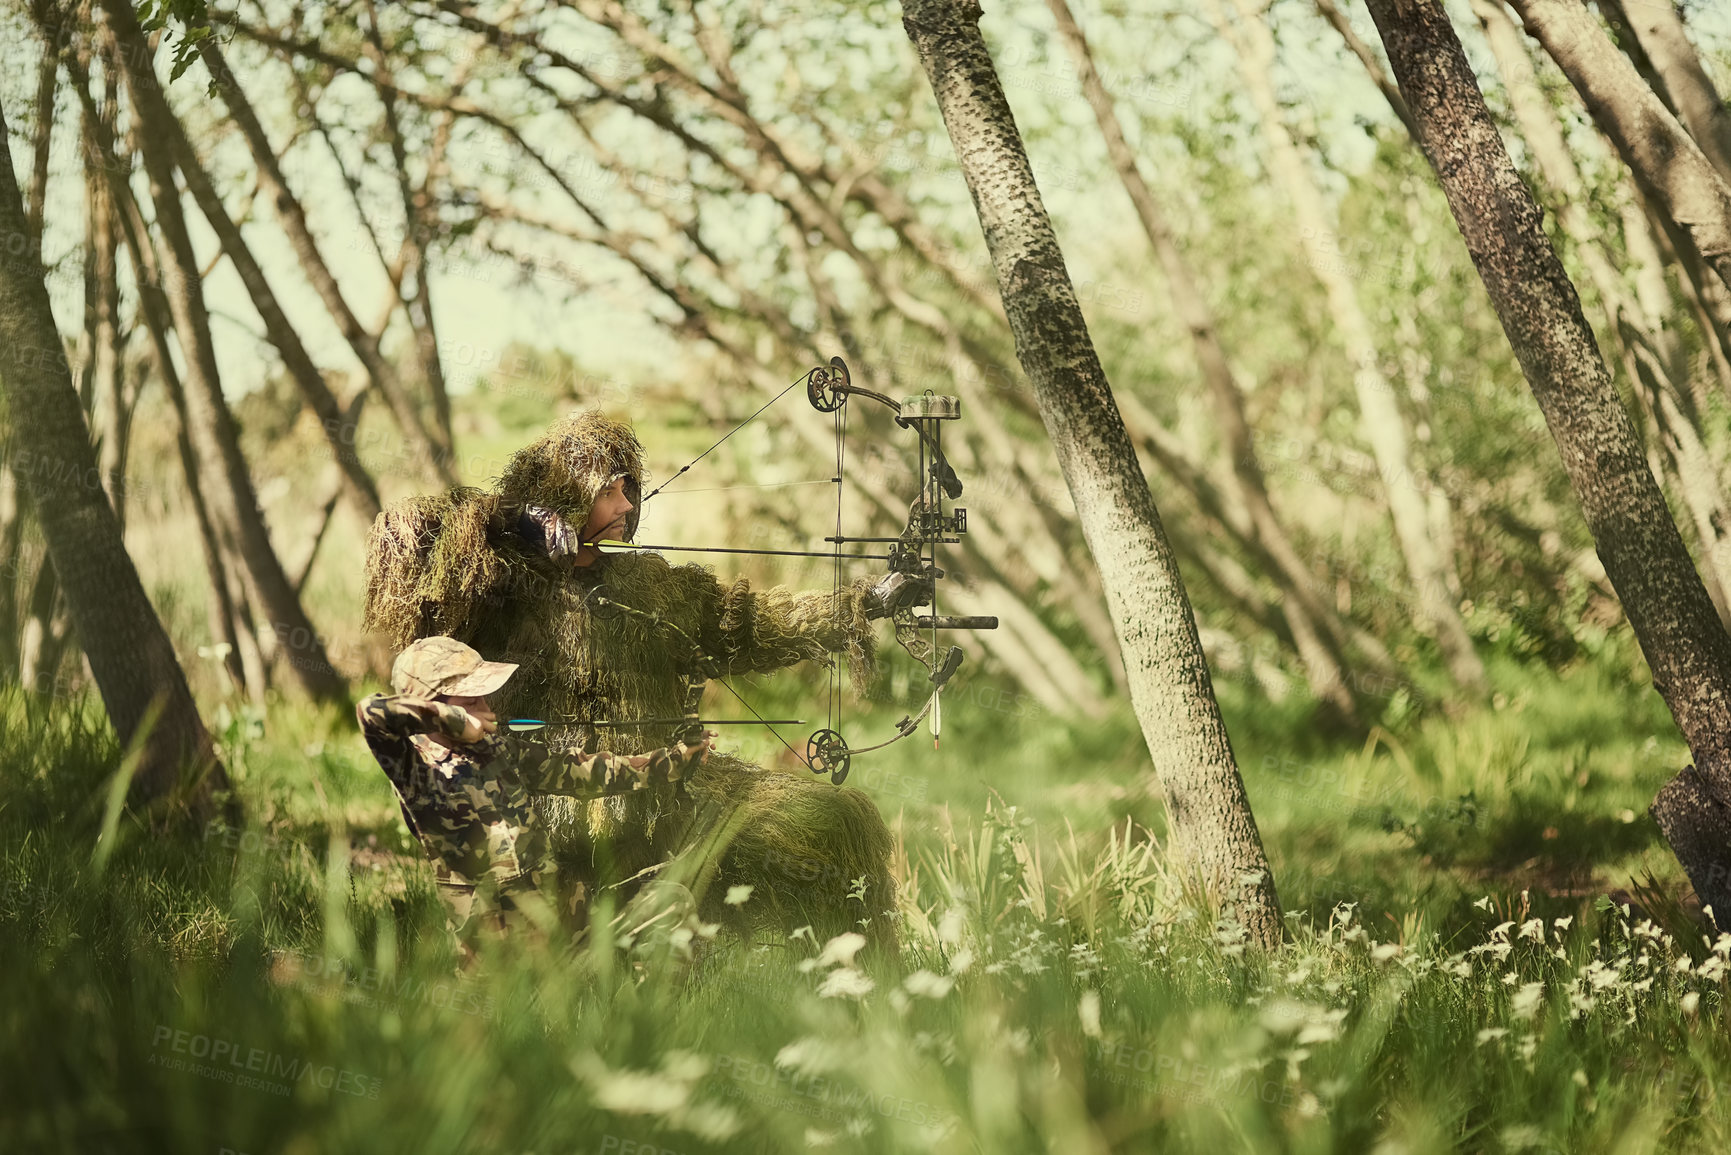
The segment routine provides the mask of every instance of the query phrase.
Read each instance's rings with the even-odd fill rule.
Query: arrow
[[[562,720],[552,721],[524,718],[509,719],[506,724],[511,730],[520,732],[546,728],[585,726],[623,728],[642,726],[667,725],[679,726],[690,725],[714,726],[719,725],[805,725],[805,719],[728,719],[722,720],[679,717],[626,720]]]
[[[832,560],[838,556],[844,559],[890,561],[890,554],[854,554],[812,551],[709,547],[685,547],[665,545],[650,545],[606,539],[585,543],[604,554],[628,552],[636,550],[778,556],[813,557]],[[900,540],[896,539],[874,539],[879,540]]]

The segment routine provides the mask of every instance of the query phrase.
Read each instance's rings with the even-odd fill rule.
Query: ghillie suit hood
[[[630,426],[590,410],[565,417],[510,459],[492,492],[466,487],[395,503],[378,516],[369,535],[363,629],[380,631],[398,651],[419,637],[445,633],[466,641],[479,603],[508,596],[511,588],[558,581],[558,570],[527,548],[515,531],[518,517],[530,505],[551,509],[578,531],[585,525],[600,493],[621,475],[633,508],[627,517],[627,537],[636,534],[645,475],[642,446]]]

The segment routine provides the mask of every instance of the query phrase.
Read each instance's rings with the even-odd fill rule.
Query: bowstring
[[[713,443],[638,502],[639,518],[649,501],[664,491],[722,444],[793,390],[811,380],[813,370],[799,377]],[[713,679],[737,700],[808,770],[812,769],[810,761],[783,738],[743,696],[722,676]],[[840,536],[841,514],[841,470],[845,441],[845,414],[847,407],[844,403],[835,414],[838,433],[837,466],[834,481],[837,487],[837,508],[836,537]],[[839,592],[842,560],[839,541],[835,544],[834,577],[835,591]],[[830,715],[834,717],[837,695],[835,665],[832,660],[831,669]],[[727,488],[768,488],[772,486],[741,486]],[[829,728],[834,729],[834,722],[830,721]],[[797,482],[780,484],[811,484]]]
[[[719,677],[714,680],[730,693],[737,700],[803,765],[809,770],[813,770],[809,760],[791,745],[773,727],[724,677]]]
[[[847,415],[850,407],[844,404],[833,413],[833,425],[836,433],[835,464],[836,503],[834,559],[832,563],[832,609],[839,601],[842,570],[841,545]],[[832,731],[838,732],[840,697],[838,665],[833,655],[830,660],[828,706],[825,726]]]
[[[638,502],[639,514],[650,500],[663,491],[742,428],[753,421],[765,411],[794,389],[808,380],[812,376],[809,372],[796,380],[748,417],[737,424],[725,434],[691,461],[677,471],[665,482],[658,486]]]

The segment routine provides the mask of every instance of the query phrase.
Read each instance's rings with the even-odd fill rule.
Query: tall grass
[[[88,705],[0,700],[0,1024],[0,1149],[11,1151],[529,1152],[1299,1150],[1726,1150],[1731,1134],[1724,1078],[1731,1063],[1726,996],[1731,937],[1689,916],[1642,805],[1679,751],[1616,655],[1559,677],[1498,668],[1499,705],[1453,719],[1417,718],[1349,748],[1290,747],[1235,715],[1245,773],[1287,902],[1290,945],[1270,958],[1246,950],[1230,913],[1210,915],[1169,877],[1128,719],[1072,733],[1039,719],[952,717],[938,777],[908,742],[866,783],[902,830],[902,960],[868,965],[853,939],[732,942],[702,926],[622,949],[603,936],[573,951],[517,940],[459,973],[429,881],[346,719],[293,706],[229,720],[222,736],[248,825],[161,836],[122,819],[104,836],[102,807],[121,755]]]

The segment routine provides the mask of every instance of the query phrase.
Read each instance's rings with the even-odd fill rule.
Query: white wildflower
[[[1557,918],[1553,920],[1553,926],[1559,933],[1570,929],[1574,920],[1574,916],[1566,916]]]
[[[1534,918],[1522,924],[1517,937],[1523,939],[1530,939],[1541,944],[1544,940],[1544,924],[1542,919]]]
[[[937,928],[937,937],[942,944],[954,946],[960,943],[964,925],[964,911],[959,907],[952,907],[941,916]]]
[[[660,1071],[612,1070],[595,1053],[582,1053],[571,1061],[571,1071],[589,1087],[595,1105],[618,1114],[662,1116],[672,1127],[691,1132],[712,1143],[732,1137],[741,1127],[737,1113],[729,1106],[691,1101],[695,1084],[711,1069],[707,1057],[684,1051],[673,1051],[664,1055]]]
[[[817,1076],[839,1069],[845,1063],[846,1055],[842,1045],[818,1036],[806,1036],[782,1047],[775,1056],[774,1063],[776,1067],[792,1070],[804,1075]]]
[[[1494,940],[1502,940],[1506,939],[1509,930],[1516,925],[1512,919],[1501,923],[1490,931],[1491,938]]]
[[[1509,1033],[1506,1028],[1496,1027],[1486,1027],[1477,1033],[1476,1040],[1479,1045],[1502,1039]]]
[[[1499,1137],[1506,1150],[1514,1151],[1543,1146],[1545,1142],[1545,1135],[1541,1128],[1532,1124],[1517,1124],[1504,1128]]]
[[[831,971],[819,987],[817,993],[820,998],[842,997],[862,998],[875,988],[875,982],[862,972],[851,967],[843,966]]]
[[[1345,1008],[1327,1010],[1319,1016],[1315,1016],[1298,1033],[1295,1042],[1300,1045],[1332,1041],[1340,1037],[1342,1024],[1348,1012]]]
[[[1099,1040],[1102,1036],[1100,1017],[1101,1004],[1098,992],[1093,990],[1083,992],[1078,1005],[1078,1012],[1084,1035]]]
[[[1487,912],[1491,911],[1493,907],[1492,899],[1488,895],[1474,901],[1472,905]]]
[[[856,932],[846,932],[829,940],[816,960],[816,966],[839,965],[845,967],[851,966],[854,958],[866,944],[866,937]]]
[[[1679,1007],[1685,1014],[1693,1016],[1697,1011],[1700,1001],[1700,993],[1691,991],[1683,995],[1679,1000]]]
[[[1524,984],[1511,999],[1512,1015],[1519,1020],[1526,1020],[1533,1016],[1543,999],[1544,993],[1544,985],[1541,981]]]
[[[933,999],[940,999],[946,996],[954,986],[954,978],[941,977],[926,969],[921,969],[907,976],[903,983],[904,988],[912,995]]]
[[[950,959],[950,971],[952,975],[958,975],[966,972],[971,966],[974,960],[973,952],[968,948],[964,947],[953,954]]]
[[[1385,943],[1377,946],[1371,951],[1370,956],[1373,961],[1384,962],[1397,957],[1402,953],[1402,945],[1395,943]]]
[[[742,906],[750,897],[753,891],[753,886],[747,884],[743,885],[734,885],[729,887],[724,900],[725,904],[731,906]]]

